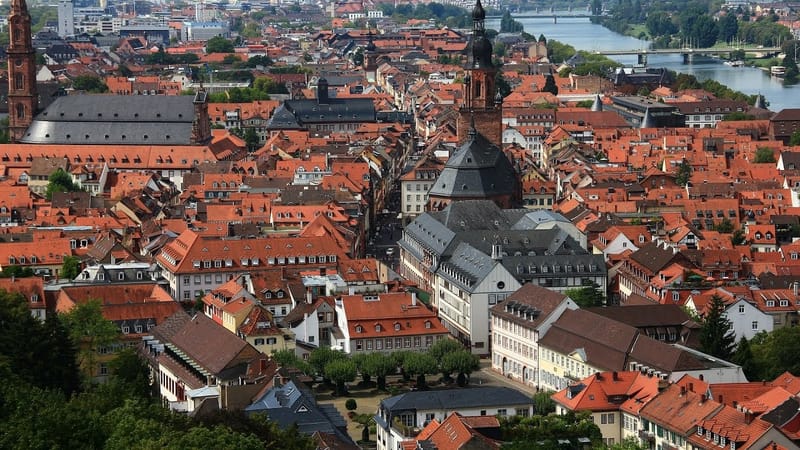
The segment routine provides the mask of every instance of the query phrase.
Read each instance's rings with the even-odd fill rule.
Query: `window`
[[[125,279],[125,275],[124,272],[120,272],[118,275],[118,280],[123,280]]]
[[[504,409],[498,409],[497,411],[497,415],[500,416],[506,416],[507,414],[507,410],[503,408]]]
[[[380,324],[376,324],[375,326],[375,330],[376,332],[380,332],[381,330],[381,326]]]
[[[392,349],[393,347],[393,342],[392,338],[386,338],[385,343],[386,348],[388,349]]]
[[[129,334],[130,330],[128,326],[126,325],[122,327],[122,333],[125,334]]]
[[[395,331],[400,331],[401,327],[401,325],[399,323],[395,323],[394,327]]]
[[[744,313],[745,311],[745,305],[741,304],[740,304],[738,308],[739,313]]]
[[[751,324],[751,329],[754,330],[758,330],[758,321],[752,321]]]
[[[360,351],[363,350],[363,340],[356,340],[356,351]]]
[[[355,327],[356,334],[357,333],[361,333],[363,332],[363,328],[359,325]]]
[[[136,333],[141,333],[143,332],[143,328],[142,325],[138,324],[136,326],[135,324],[135,329]]]

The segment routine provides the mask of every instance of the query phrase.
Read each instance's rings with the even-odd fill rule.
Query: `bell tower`
[[[35,60],[35,51],[32,44],[31,31],[31,18],[28,12],[25,0],[12,0],[11,8],[8,20],[10,42],[7,48],[9,89],[8,91],[9,131],[11,142],[17,142],[21,139],[32,122],[38,106],[38,99],[35,74],[36,65]]]
[[[500,147],[502,146],[502,98],[496,90],[495,84],[497,69],[492,62],[492,45],[485,33],[485,13],[480,0],[477,0],[472,12],[473,22],[473,28],[471,44],[471,50],[465,70],[466,74],[463,86],[463,95],[464,101],[460,111],[457,126],[457,132],[460,144],[467,140],[473,119],[476,131],[483,135],[492,143]]]

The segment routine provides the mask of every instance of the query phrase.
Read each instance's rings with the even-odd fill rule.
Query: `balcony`
[[[653,433],[649,431],[645,430],[639,430],[638,437],[644,442],[655,442],[655,437]]]

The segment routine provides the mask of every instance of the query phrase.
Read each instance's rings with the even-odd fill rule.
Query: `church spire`
[[[25,0],[12,0],[8,21],[10,42],[7,48],[9,81],[8,97],[9,127],[10,138],[14,142],[19,141],[24,135],[28,127],[32,123],[38,104],[38,96],[36,91],[35,66],[35,51],[32,44],[31,31],[31,18]]]

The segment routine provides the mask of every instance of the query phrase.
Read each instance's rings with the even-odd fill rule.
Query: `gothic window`
[[[19,90],[25,89],[24,88],[24,81],[23,74],[17,72],[14,76],[14,89]]]
[[[25,106],[22,104],[17,104],[16,107],[16,115],[18,119],[22,119],[25,118]]]

